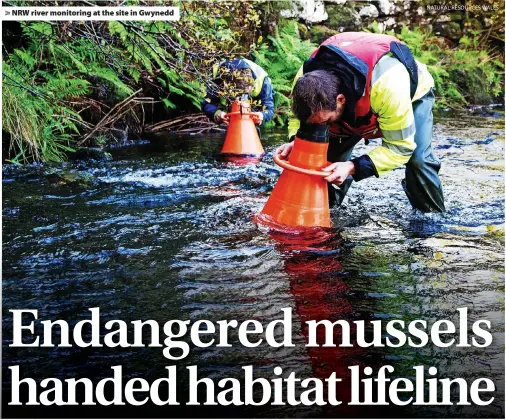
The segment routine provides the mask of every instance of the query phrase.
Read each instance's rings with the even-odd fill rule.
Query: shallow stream
[[[14,349],[7,347],[13,335],[9,308],[38,309],[43,319],[79,320],[90,317],[87,308],[100,307],[102,319],[153,319],[161,323],[171,319],[258,319],[262,324],[281,317],[280,308],[293,308],[296,348],[245,347],[194,349],[183,364],[199,364],[201,376],[224,377],[239,373],[241,365],[254,364],[258,374],[269,378],[275,365],[304,377],[326,377],[334,370],[346,375],[347,365],[378,367],[387,363],[395,367],[397,376],[414,376],[412,365],[436,366],[447,377],[492,377],[498,388],[495,401],[487,407],[450,407],[402,409],[384,415],[481,417],[504,416],[504,151],[503,118],[440,115],[435,128],[434,150],[441,162],[447,214],[422,214],[411,209],[400,183],[405,170],[399,169],[380,179],[372,178],[353,185],[342,208],[332,210],[333,230],[307,232],[303,237],[272,234],[251,220],[261,210],[281,171],[272,161],[272,151],[285,140],[282,132],[263,133],[267,154],[259,164],[234,165],[218,159],[223,135],[170,136],[110,150],[113,160],[102,162],[77,162],[58,165],[3,166],[3,333],[4,385],[8,387],[11,377],[5,366],[21,364],[23,377],[111,377],[110,365],[122,364],[130,377],[158,378],[164,375],[163,366],[173,364],[163,357],[161,349]],[[468,307],[470,320],[490,319],[495,342],[487,348],[410,348],[342,349],[330,351],[304,349],[306,319],[386,320],[391,319],[454,319],[459,307]],[[378,410],[335,408],[265,407],[256,411],[235,411],[234,415],[293,416],[377,416]],[[360,144],[355,153],[362,153],[367,147]]]

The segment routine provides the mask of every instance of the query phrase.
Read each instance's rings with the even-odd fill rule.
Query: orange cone
[[[331,174],[320,170],[327,165],[328,138],[327,133],[328,129],[327,125],[304,124],[299,130],[295,138],[294,145],[287,161],[281,160],[278,156],[274,157],[275,162],[285,169],[281,175],[260,215],[269,216],[275,223],[294,227],[296,226],[313,227],[318,226],[331,227],[327,182],[323,178]],[[262,221],[261,217],[257,220]]]
[[[260,157],[265,153],[252,117],[251,108],[249,103],[244,101],[236,101],[232,103],[231,112],[227,114],[230,118],[225,140],[221,154],[229,156],[241,156]]]

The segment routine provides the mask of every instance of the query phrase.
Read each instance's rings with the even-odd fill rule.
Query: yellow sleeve
[[[374,164],[379,176],[383,175],[388,172],[407,163],[416,147],[414,136],[416,132],[412,104],[410,94],[410,80],[408,71],[398,60],[392,57],[386,57],[389,59],[382,59],[376,66],[373,73],[373,82],[371,88],[371,108],[378,117],[378,124],[383,134],[382,145],[375,148],[368,154]]]
[[[291,105],[290,108],[288,126],[288,135],[289,139],[296,134],[300,126],[300,122],[299,119],[294,116],[291,110]],[[292,84],[292,91],[297,80],[302,77],[303,73],[303,66],[301,66],[296,75]]]

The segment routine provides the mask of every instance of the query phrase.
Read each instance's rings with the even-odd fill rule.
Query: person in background
[[[412,206],[424,212],[445,212],[443,192],[439,177],[440,163],[432,152],[434,81],[425,65],[416,61],[408,47],[392,36],[375,34],[350,32],[336,35],[324,42],[304,64],[296,76],[292,93],[292,118],[289,123],[289,137],[292,141],[300,123],[329,124],[329,138],[328,161],[333,163],[322,169],[333,173],[325,179],[329,182],[329,204],[340,206],[353,180],[358,181],[374,176],[379,177],[396,168],[406,165],[405,176],[402,186]],[[363,138],[367,140],[382,137],[382,144],[362,155],[351,159],[354,146]],[[284,159],[288,157],[293,146],[293,141],[279,147],[276,152]]]
[[[230,100],[234,100],[238,98],[242,99],[247,95],[251,103],[255,115],[254,119],[255,123],[259,126],[273,118],[274,114],[274,94],[272,84],[265,70],[250,60],[239,58],[216,65],[213,69],[214,86],[207,89],[207,94],[202,103],[202,110],[209,119],[219,124],[223,123],[228,124],[228,118],[226,114]]]

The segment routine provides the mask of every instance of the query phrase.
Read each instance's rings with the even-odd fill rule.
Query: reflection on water
[[[11,380],[5,366],[23,364],[22,375],[40,379],[53,376],[102,378],[110,375],[109,366],[123,363],[130,377],[140,376],[149,380],[163,376],[163,366],[171,364],[158,349],[8,349],[13,330],[7,310],[11,308],[39,309],[43,318],[77,320],[88,316],[87,308],[100,306],[103,319],[154,319],[161,323],[169,319],[258,320],[264,324],[280,318],[281,308],[293,308],[295,348],[243,347],[194,349],[181,366],[198,364],[200,375],[215,378],[241,375],[241,366],[254,364],[257,376],[273,377],[273,368],[281,364],[287,377],[292,370],[300,377],[327,377],[334,371],[345,380],[338,392],[343,400],[349,399],[349,366],[394,366],[398,375],[413,376],[412,365],[435,366],[448,377],[493,377],[499,390],[493,405],[479,409],[470,407],[408,408],[385,411],[363,407],[305,408],[269,407],[235,410],[234,415],[291,416],[421,416],[488,417],[501,415],[504,402],[503,244],[504,189],[502,120],[476,117],[470,120],[440,118],[436,128],[435,149],[443,164],[441,174],[448,210],[445,215],[425,215],[412,210],[400,185],[404,170],[399,169],[381,179],[367,179],[352,187],[343,207],[332,211],[334,229],[309,231],[301,235],[272,232],[251,220],[262,208],[281,171],[272,162],[272,150],[285,139],[281,133],[264,134],[267,156],[260,161],[241,165],[217,159],[223,136],[167,138],[152,143],[112,150],[113,161],[18,168],[6,164],[3,169],[3,248],[4,382]],[[454,319],[457,307],[469,307],[470,322],[483,318],[493,321],[494,343],[486,349],[392,348],[305,348],[308,320],[322,320]]]

